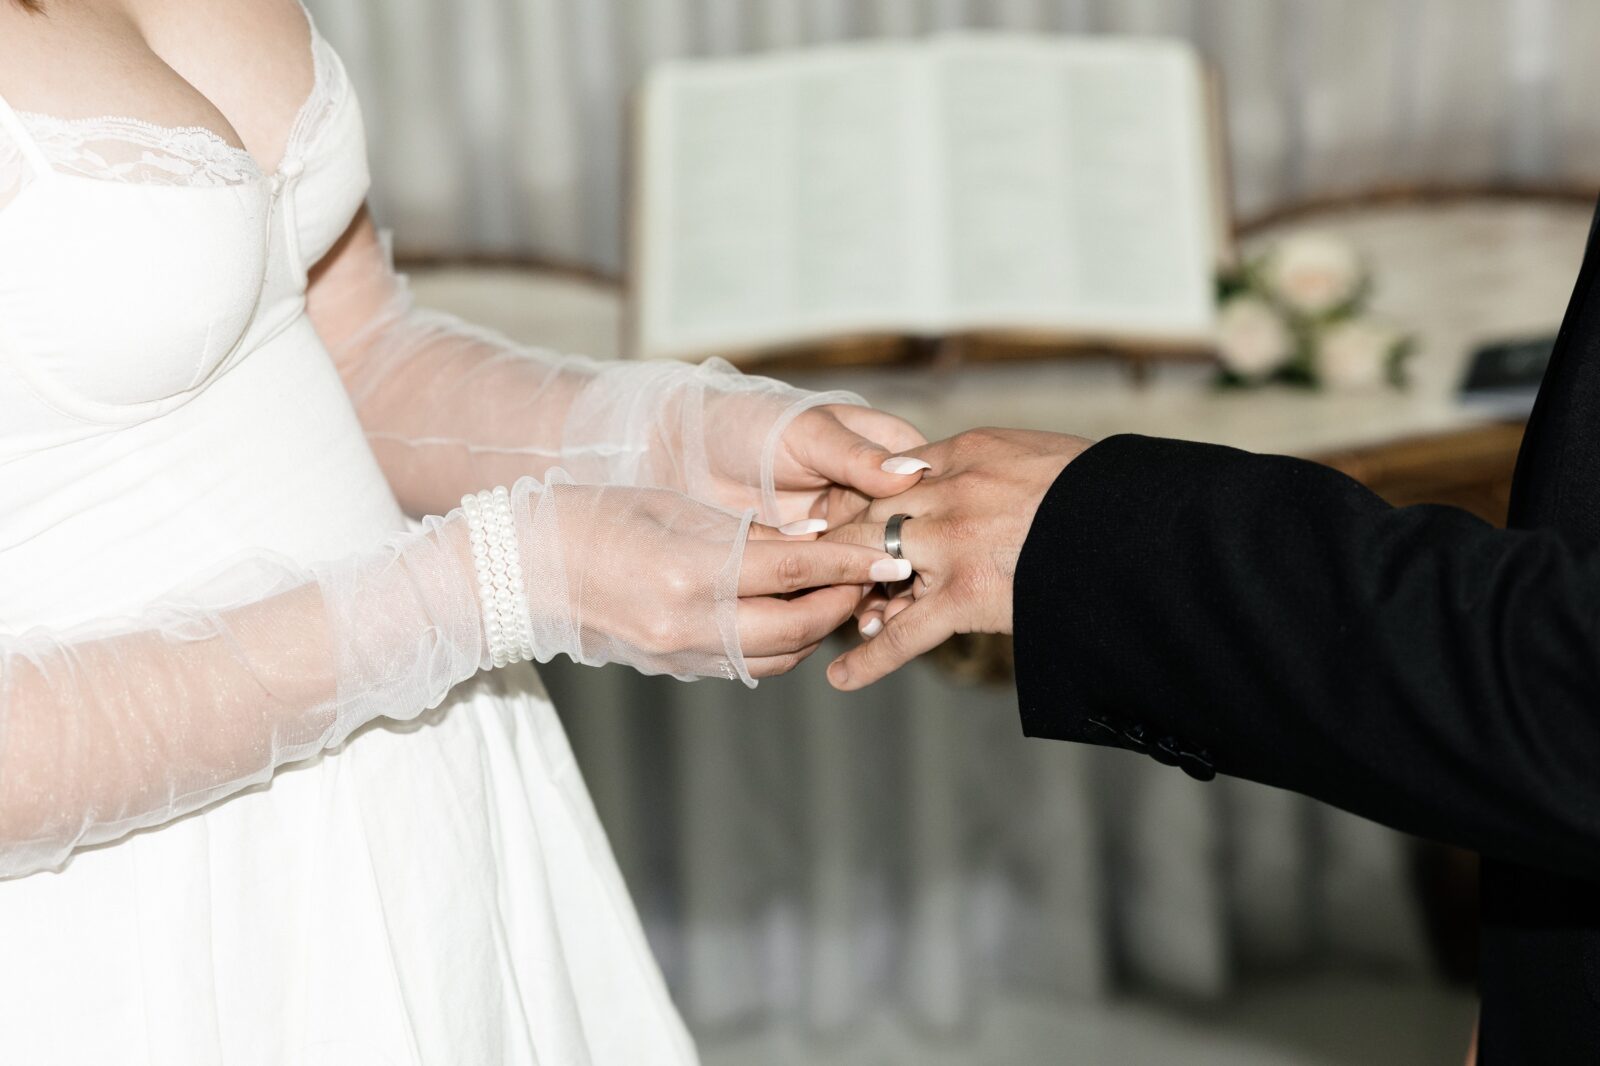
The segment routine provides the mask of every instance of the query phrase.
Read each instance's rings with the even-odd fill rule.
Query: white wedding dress
[[[0,1060],[7,1063],[290,1064],[686,1064],[697,1057],[660,977],[557,718],[531,665],[476,676],[421,718],[370,724],[337,749],[278,772],[268,783],[121,840],[79,850],[61,867],[0,881]],[[313,30],[317,77],[278,172],[262,176],[249,156],[206,131],[160,128],[125,119],[66,121],[16,111],[0,100],[0,635],[134,613],[187,577],[256,547],[302,562],[344,556],[407,527],[327,352],[304,311],[308,270],[348,227],[368,188],[360,110],[338,59]]]

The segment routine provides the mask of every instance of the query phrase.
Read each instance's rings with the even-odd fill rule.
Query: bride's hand
[[[928,443],[922,433],[903,419],[871,408],[845,404],[833,404],[808,409],[797,416],[783,434],[773,464],[774,489],[783,523],[802,522],[807,519],[825,519],[832,528],[856,519],[873,500],[894,496],[917,485],[928,463],[913,456],[898,455]]]
[[[523,567],[533,620],[544,647],[557,647],[584,663],[623,662],[649,673],[753,679],[787,672],[812,653],[826,636],[851,617],[868,586],[903,575],[909,566],[872,548],[792,537],[668,490],[576,485],[553,478],[540,495],[514,491],[514,511],[522,516]]]
[[[897,455],[927,444],[924,435],[903,419],[859,404],[858,399],[846,393],[807,393],[771,379],[731,378],[738,386],[706,396],[704,409],[691,423],[708,427],[700,432],[683,432],[684,439],[703,441],[703,452],[680,446],[687,470],[702,466],[709,481],[705,490],[690,493],[735,511],[757,506],[761,520],[790,533],[806,534],[852,522],[872,500],[901,493],[916,485],[927,465],[913,456]]]
[[[839,553],[835,549],[856,547],[819,541],[797,541],[773,528],[753,523],[740,572],[739,635],[751,677],[760,678],[789,672],[817,650],[823,640],[854,616],[866,591],[881,581],[900,581],[910,576],[910,564],[876,551]]]

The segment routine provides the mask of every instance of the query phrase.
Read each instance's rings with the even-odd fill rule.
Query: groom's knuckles
[[[896,514],[904,514],[925,524],[936,519],[932,516],[944,514],[950,508],[950,492],[947,483],[942,480],[923,481],[900,495],[876,499],[869,506],[863,521],[878,523],[880,531],[889,518]]]

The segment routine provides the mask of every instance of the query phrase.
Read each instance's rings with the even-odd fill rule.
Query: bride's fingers
[[[894,464],[892,452],[881,441],[888,439],[899,445],[922,436],[915,429],[894,416],[872,411],[866,417],[834,407],[821,407],[802,413],[784,439],[785,445],[803,468],[825,478],[831,483],[851,487],[873,497],[889,496],[902,492],[916,484],[929,463],[915,460]],[[846,417],[859,429],[845,424]]]
[[[919,517],[912,515],[906,519],[900,527],[901,541],[901,554],[919,571],[939,572],[944,552],[944,522],[938,517]],[[870,518],[840,526],[829,531],[822,537],[823,543],[848,544],[875,549],[884,549],[886,534],[886,519]]]
[[[831,497],[827,511],[829,525],[820,539],[832,542],[858,543],[871,547],[883,547],[885,524],[894,514],[904,514],[917,521],[932,522],[940,509],[940,494],[935,486],[920,484],[895,496],[873,499],[863,499],[856,505],[850,497]],[[907,521],[907,528],[914,523]]]
[[[828,528],[828,522],[825,518],[813,516],[798,518],[780,526],[775,527],[753,522],[749,530],[749,541],[803,542],[813,541]]]
[[[821,513],[826,516],[830,528],[858,520],[864,516],[873,500],[855,490],[835,485],[826,494],[823,501]]]
[[[759,679],[777,676],[791,671],[821,647],[820,641],[790,654],[746,659],[746,668],[752,678]]]
[[[885,621],[884,610],[890,601],[890,597],[881,586],[872,586],[866,593],[855,611],[858,630],[862,637],[870,639],[882,630]]]
[[[763,540],[751,540],[746,546],[741,569],[738,593],[742,596],[758,596],[789,593],[828,586],[847,585],[854,586],[906,579],[910,574],[910,563],[889,558],[883,551],[856,545],[812,541],[806,542]]]
[[[788,654],[821,641],[849,619],[861,597],[861,587],[852,585],[823,588],[792,599],[763,596],[741,598],[738,610],[738,623],[740,646],[747,659]]]

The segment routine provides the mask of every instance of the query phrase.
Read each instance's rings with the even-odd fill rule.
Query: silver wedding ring
[[[904,514],[895,514],[888,519],[885,532],[885,552],[893,558],[899,560],[904,560],[902,536],[903,525],[911,516]]]

